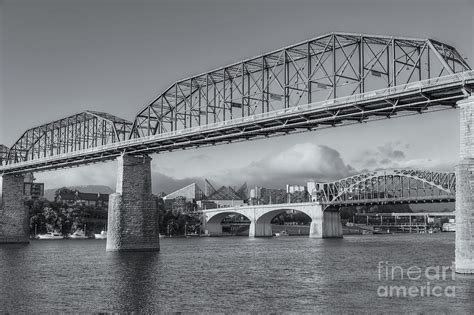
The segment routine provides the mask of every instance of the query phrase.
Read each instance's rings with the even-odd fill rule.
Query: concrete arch
[[[232,209],[228,211],[225,210],[221,211],[214,211],[210,213],[206,213],[205,218],[205,229],[209,235],[213,236],[222,235],[222,220],[228,216],[233,214],[240,215],[244,216],[252,222],[253,217],[251,215],[249,218],[249,214],[242,211],[236,211]]]
[[[302,213],[309,217],[312,221],[311,213],[302,209],[285,208],[276,209],[270,210],[261,214],[261,215],[256,218],[254,227],[255,235],[253,236],[268,237],[273,236],[271,221],[279,215],[284,213],[289,210],[298,211],[296,212]]]

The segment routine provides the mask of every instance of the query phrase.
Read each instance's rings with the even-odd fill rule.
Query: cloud
[[[164,192],[168,194],[179,189],[184,187],[192,183],[196,183],[202,188],[204,188],[202,184],[204,180],[200,178],[195,177],[191,177],[179,179],[174,178],[161,173],[152,171],[152,181],[153,179],[152,188],[153,192],[156,193]]]
[[[288,184],[304,184],[309,181],[313,180],[322,182],[335,180],[372,170],[393,169],[426,169],[442,171],[453,171],[454,162],[428,158],[408,159],[405,151],[409,146],[399,142],[390,142],[370,150],[365,150],[356,158],[347,164],[338,151],[327,146],[308,143],[300,143],[287,148],[276,154],[269,154],[251,163],[244,167],[230,168],[223,171],[215,171],[210,166],[205,176],[192,175],[186,178],[176,178],[172,173],[168,173],[162,165],[158,168],[154,165],[152,173],[154,193],[163,192],[169,193],[195,182],[203,188],[204,178],[208,178],[215,186],[226,185],[238,187],[245,182],[250,186],[261,186],[271,188],[283,188]],[[35,174],[38,182],[44,182],[47,189],[65,186],[90,185],[106,185],[115,190],[116,182],[116,163],[106,163],[76,168]],[[200,154],[189,160],[189,164],[203,165],[200,161],[210,159],[208,155]],[[170,170],[180,165],[169,165]]]
[[[350,166],[345,164],[338,151],[323,145],[317,145],[310,143],[297,144],[275,155],[269,155],[242,168],[231,169],[219,174],[214,174],[214,178],[221,182],[231,185],[238,185],[244,182],[254,185],[269,187],[285,187],[286,184],[304,184],[309,180],[326,181],[346,177],[354,173],[354,169]]]
[[[356,158],[351,161],[351,165],[352,165],[361,172],[372,170],[395,169],[426,169],[436,171],[453,171],[455,163],[454,161],[426,158],[408,159],[405,150],[409,148],[409,146],[400,142],[389,142],[372,150],[365,150]]]
[[[75,168],[65,169],[45,172],[35,173],[36,182],[45,182],[45,189],[52,189],[67,186],[99,185],[105,185],[115,190],[116,182],[116,174],[117,164],[113,161],[108,163],[103,163]]]
[[[103,163],[94,165],[48,172],[36,173],[35,172],[36,182],[45,182],[45,189],[54,189],[67,186],[103,185],[109,186],[114,191],[116,186],[116,181],[117,163]],[[201,179],[192,177],[188,178],[178,179],[168,176],[156,171],[152,171],[152,177],[153,181],[152,188],[154,193],[163,192],[163,191],[169,193],[189,184],[193,182],[201,183]],[[0,182],[0,190],[1,188],[1,180]]]

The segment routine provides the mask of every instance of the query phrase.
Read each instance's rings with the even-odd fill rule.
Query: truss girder
[[[123,141],[108,144],[81,151],[72,151],[47,158],[38,158],[19,163],[10,162],[7,166],[0,166],[0,173],[7,174],[23,173],[32,171],[36,172],[46,170],[81,165],[114,159],[121,154],[149,154],[166,152],[241,141],[252,140],[352,124],[364,123],[369,121],[422,113],[456,107],[456,102],[466,97],[465,92],[471,90],[474,85],[474,71],[462,73],[409,84],[342,98],[288,108],[233,120],[148,136],[138,137]]]
[[[27,130],[23,134],[7,152],[4,156],[0,165],[5,164],[9,164],[50,157],[67,153],[79,151],[118,142],[123,141],[129,138],[132,131],[132,122],[126,120],[106,113],[94,111],[86,111],[81,113],[58,120],[36,127]]]
[[[157,153],[289,134],[389,118],[447,109],[456,107],[456,102],[471,95],[474,84],[474,73],[453,46],[433,40],[341,33],[332,33],[176,82],[138,113],[133,123],[109,114],[88,111],[27,130],[1,159],[0,174],[52,169],[113,159],[123,153]]]
[[[330,99],[447,75],[470,70],[469,66],[454,47],[434,40],[342,33],[331,33],[234,64],[176,82],[138,113],[134,121],[134,132],[130,137],[147,136],[230,120]]]
[[[329,183],[323,183],[319,184],[318,197],[321,202],[328,205],[380,204],[389,203],[432,202],[454,201],[455,197],[455,173],[426,171],[424,170],[405,170],[375,171],[353,176]]]

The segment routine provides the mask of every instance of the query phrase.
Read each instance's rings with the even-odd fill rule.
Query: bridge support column
[[[311,210],[311,222],[309,238],[343,238],[341,219],[339,211],[325,210],[324,212],[321,204],[317,206],[313,206]]]
[[[271,217],[269,221],[264,219],[259,222],[255,222],[257,221],[252,219],[249,227],[249,237],[269,237],[273,236],[273,234],[271,222]]]
[[[474,274],[474,97],[469,97],[468,99],[458,102],[460,109],[460,162],[456,169],[456,204],[455,215],[456,219],[455,264],[456,273],[463,273]]]
[[[136,156],[124,155],[118,158],[118,169],[116,193],[109,196],[108,223],[107,242],[106,251],[159,251],[159,216],[157,204],[157,200],[152,196],[151,189],[151,158],[147,156]]]
[[[2,180],[2,198],[0,206],[0,244],[5,243],[29,243],[29,212],[24,203],[24,175],[3,175]]]
[[[333,211],[331,210],[327,210],[323,212],[323,238],[342,238],[343,236],[342,226],[340,212],[337,210]]]

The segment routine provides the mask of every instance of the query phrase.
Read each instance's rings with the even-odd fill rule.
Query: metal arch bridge
[[[148,154],[269,137],[419,113],[454,108],[457,101],[470,96],[474,81],[474,72],[454,47],[436,40],[342,33],[331,33],[179,81],[174,83],[140,111],[132,122],[109,114],[88,111],[29,129],[10,147],[0,146],[0,174],[12,174],[46,170],[111,160],[122,154]]]
[[[351,205],[388,204],[414,203],[421,202],[427,203],[444,202],[451,202],[455,201],[455,173],[449,173],[437,172],[418,170],[387,170],[370,172],[353,176],[329,183],[322,183],[316,184],[315,190],[310,192],[314,199],[326,205],[346,206]]]

